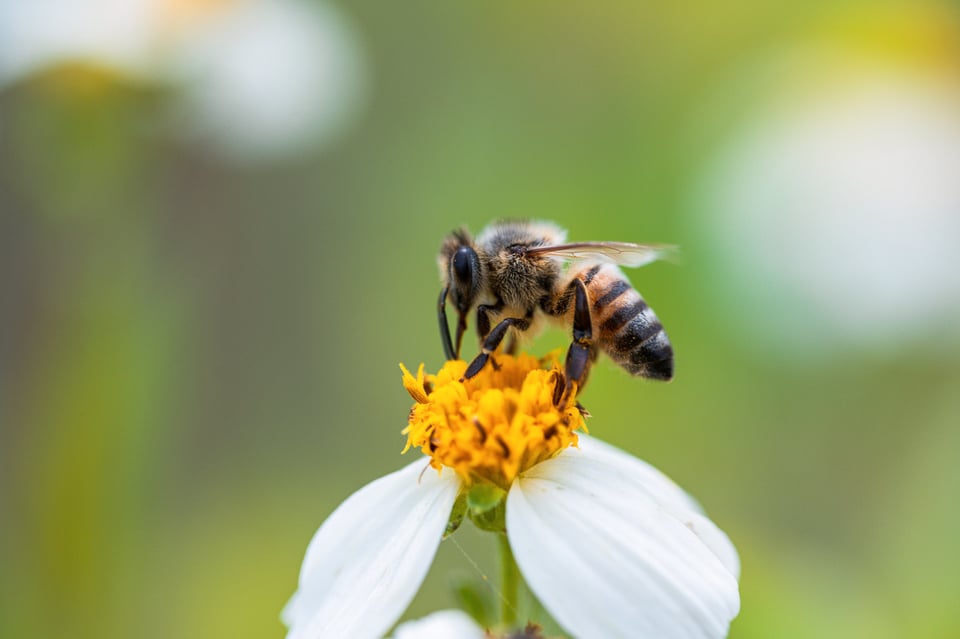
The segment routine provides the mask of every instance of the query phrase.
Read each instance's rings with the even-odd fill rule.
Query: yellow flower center
[[[418,447],[431,458],[431,465],[439,471],[445,465],[456,471],[468,486],[480,481],[490,482],[506,490],[518,474],[577,442],[576,429],[586,427],[577,405],[575,388],[557,406],[564,389],[564,378],[554,356],[550,369],[544,369],[540,360],[527,354],[516,356],[497,354],[492,362],[473,378],[461,381],[468,365],[462,361],[447,361],[436,375],[425,375],[422,363],[415,378],[401,363],[404,386],[416,402],[410,413],[408,426],[402,431],[408,437],[404,453],[412,447]]]

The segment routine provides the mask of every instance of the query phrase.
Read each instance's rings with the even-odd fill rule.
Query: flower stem
[[[505,533],[497,534],[500,553],[501,570],[502,611],[501,620],[504,627],[509,628],[516,624],[518,603],[520,574],[507,538]]]

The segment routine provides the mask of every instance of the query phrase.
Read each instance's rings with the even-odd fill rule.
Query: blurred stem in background
[[[22,551],[13,558],[22,568],[11,611],[12,636],[121,636],[151,616],[135,587],[149,563],[156,523],[154,462],[172,431],[167,409],[174,382],[176,346],[183,338],[181,306],[176,291],[167,285],[154,233],[157,197],[153,194],[149,155],[143,154],[129,128],[136,126],[142,95],[88,75],[88,70],[72,69],[41,79],[46,98],[25,100],[12,108],[13,138],[42,137],[44,145],[22,144],[19,188],[29,191],[30,226],[42,242],[33,243],[23,266],[34,278],[30,297],[37,304],[18,338],[30,345],[11,419],[31,427],[18,430],[20,452],[13,460],[15,482],[24,489],[14,507],[19,525],[13,532]],[[112,611],[107,615],[102,602],[111,601]]]

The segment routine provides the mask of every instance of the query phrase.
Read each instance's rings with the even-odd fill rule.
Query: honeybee
[[[565,395],[574,383],[581,389],[600,350],[633,375],[660,380],[672,379],[674,367],[672,346],[658,318],[617,266],[639,267],[662,257],[672,247],[615,242],[589,242],[565,243],[566,231],[549,222],[505,221],[490,224],[474,241],[466,230],[455,231],[444,240],[438,259],[443,284],[437,305],[442,345],[447,359],[458,359],[469,313],[474,310],[481,351],[466,368],[466,380],[481,372],[509,332],[512,336],[508,352],[513,350],[518,336],[535,333],[545,319],[572,327],[572,341],[565,360]],[[446,311],[448,297],[458,314],[455,340],[451,338]]]

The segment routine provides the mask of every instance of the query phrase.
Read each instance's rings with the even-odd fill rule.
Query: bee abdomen
[[[592,293],[599,345],[612,359],[632,374],[660,380],[670,380],[673,375],[673,354],[672,347],[659,319],[638,293],[624,280],[618,279]]]

